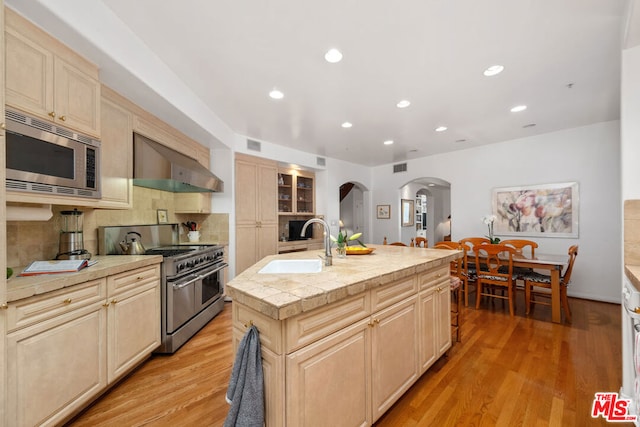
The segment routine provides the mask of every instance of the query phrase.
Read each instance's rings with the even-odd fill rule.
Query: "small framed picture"
[[[377,205],[377,219],[390,219],[390,205]]]
[[[158,209],[157,212],[157,218],[158,224],[163,224],[168,223],[168,211],[165,209]]]

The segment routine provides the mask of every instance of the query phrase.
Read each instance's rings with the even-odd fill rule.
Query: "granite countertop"
[[[78,284],[150,265],[161,263],[163,258],[159,255],[104,255],[91,257],[91,260],[98,260],[96,264],[73,273],[64,273],[19,277],[20,272],[27,266],[14,268],[14,275],[7,280],[7,302],[15,301],[33,296],[42,294]]]
[[[268,256],[244,271],[225,286],[225,291],[234,301],[247,306],[277,320],[282,320],[314,309],[420,272],[444,265],[462,256],[462,252],[454,250],[428,249],[382,245],[367,245],[376,250],[368,255],[349,255],[345,258],[337,258],[334,253],[332,266],[322,266],[322,272],[302,274],[258,274],[259,270],[274,259],[316,259],[324,254],[324,250],[297,252]]]

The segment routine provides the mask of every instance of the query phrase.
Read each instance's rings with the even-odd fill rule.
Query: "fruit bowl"
[[[375,249],[376,248],[371,248],[359,246],[348,246],[346,249],[346,254],[349,255],[366,255],[372,253]]]

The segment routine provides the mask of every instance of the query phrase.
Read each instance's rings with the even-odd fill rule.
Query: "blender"
[[[69,259],[74,260],[91,258],[91,253],[84,249],[83,236],[83,212],[75,209],[72,211],[61,211],[62,221],[59,244],[59,251],[55,259]]]

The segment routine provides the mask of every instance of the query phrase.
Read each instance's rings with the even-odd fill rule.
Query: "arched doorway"
[[[340,185],[340,214],[341,228],[345,229],[349,235],[361,232],[364,233],[366,224],[364,203],[365,205],[365,193],[366,189],[360,184],[352,182],[348,182]]]
[[[416,220],[414,226],[410,227],[401,227],[400,234],[400,240],[406,243],[410,242],[412,238],[420,235],[427,238],[429,246],[433,246],[436,242],[446,239],[451,234],[450,227],[451,206],[450,183],[441,179],[433,177],[422,177],[409,182],[400,188],[400,197],[403,199],[414,199],[415,216]],[[417,220],[420,215],[420,221]]]

